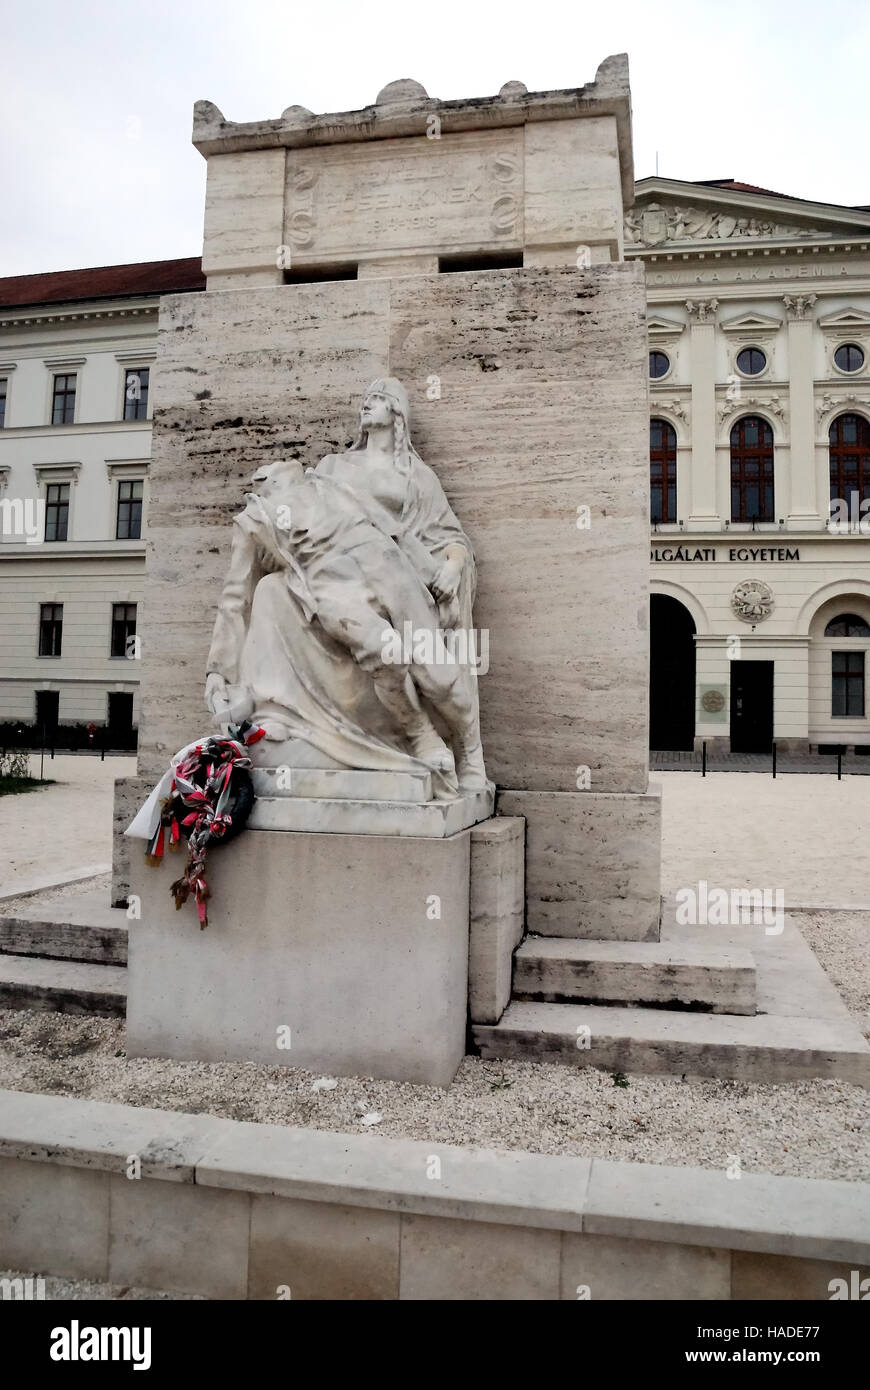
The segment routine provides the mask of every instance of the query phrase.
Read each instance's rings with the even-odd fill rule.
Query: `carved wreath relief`
[[[775,606],[772,589],[766,582],[758,580],[746,580],[735,586],[731,596],[731,607],[734,614],[742,621],[753,624],[766,620],[771,614]]]

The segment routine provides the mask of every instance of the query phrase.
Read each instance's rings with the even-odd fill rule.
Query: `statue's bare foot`
[[[444,774],[451,779],[455,778],[455,760],[450,749],[429,721],[425,719],[407,731],[412,751],[431,771]]]
[[[470,793],[486,790],[488,783],[484,763],[482,747],[479,738],[474,744],[462,746],[456,766],[459,785],[461,791]]]

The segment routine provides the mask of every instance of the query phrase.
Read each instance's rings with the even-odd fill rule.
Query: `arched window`
[[[671,523],[677,521],[676,479],[677,443],[675,430],[667,421],[653,418],[650,423],[650,469],[651,491],[651,522]]]
[[[839,615],[828,622],[824,630],[824,637],[853,637],[870,638],[870,625],[861,617],[853,613],[845,613]]]
[[[774,505],[774,441],[771,426],[760,416],[746,416],[735,423],[730,434],[731,464],[731,518],[733,522],[771,521],[775,520]]]
[[[839,515],[841,511],[858,521],[861,501],[870,496],[870,424],[862,417],[852,412],[835,417],[829,428],[829,463],[831,516]]]

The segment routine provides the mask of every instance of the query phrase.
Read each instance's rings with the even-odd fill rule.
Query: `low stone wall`
[[[432,1300],[671,1299],[830,1299],[832,1279],[845,1279],[847,1289],[870,1274],[870,1185],[755,1175],[729,1180],[724,1172],[452,1147],[441,1144],[235,1122],[209,1117],[6,1091],[0,1093],[0,1268],[151,1287],[217,1299]]]

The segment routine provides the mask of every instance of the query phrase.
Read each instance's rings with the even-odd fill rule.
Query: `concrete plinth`
[[[439,839],[247,830],[240,838],[210,853],[207,870],[212,893],[207,930],[201,931],[191,902],[177,913],[168,888],[183,866],[181,856],[169,855],[160,869],[149,868],[140,855],[133,855],[130,890],[141,899],[141,920],[130,922],[128,1029],[128,1055],[205,1060],[238,1060],[301,1067],[323,1074],[360,1075],[445,1086],[451,1081],[465,1051],[468,964],[470,831]]]

